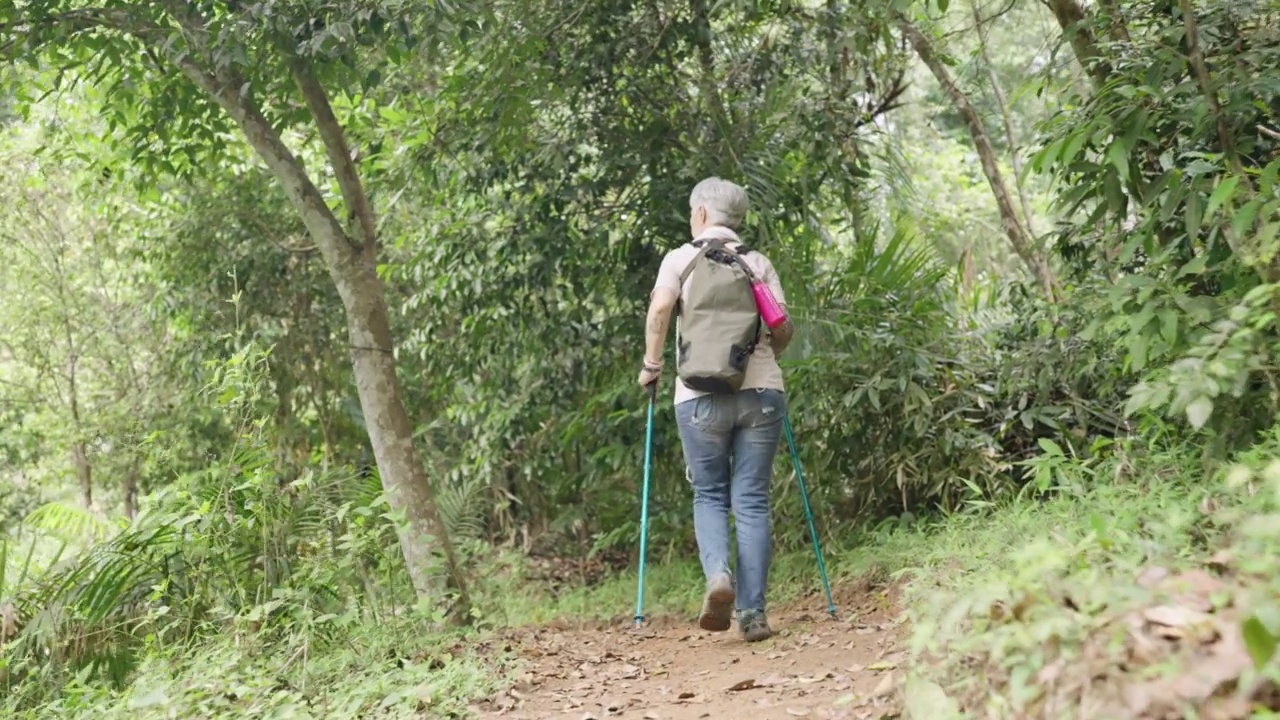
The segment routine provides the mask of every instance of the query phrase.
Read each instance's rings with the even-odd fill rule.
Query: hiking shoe
[[[701,613],[699,619],[699,627],[705,630],[718,632],[729,630],[735,594],[731,579],[726,575],[719,575],[708,582]]]
[[[769,626],[764,612],[757,610],[742,611],[739,616],[739,626],[745,641],[750,642],[758,642],[771,638],[772,632]]]

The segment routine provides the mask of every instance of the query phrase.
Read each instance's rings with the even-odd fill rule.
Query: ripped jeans
[[[693,495],[695,532],[704,573],[708,580],[719,574],[730,574],[729,511],[733,510],[737,537],[737,563],[736,602],[738,611],[764,610],[768,576],[772,557],[770,498],[773,463],[778,448],[786,405],[785,393],[770,389],[744,389],[733,395],[705,395],[676,404],[676,416]]]

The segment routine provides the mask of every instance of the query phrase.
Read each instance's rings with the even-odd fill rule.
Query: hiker
[[[782,289],[770,259],[744,245],[737,234],[750,207],[743,187],[713,176],[698,183],[690,194],[690,227],[693,241],[667,252],[660,266],[647,315],[643,366],[638,380],[646,389],[661,378],[666,337],[673,309],[678,312],[674,406],[693,499],[694,525],[707,587],[698,625],[707,631],[728,631],[735,606],[740,630],[749,643],[772,636],[764,609],[772,551],[769,497],[773,463],[782,431],[786,402],[782,373],[776,359],[792,339],[792,324],[778,316],[779,325],[771,330],[762,320],[752,292],[751,276],[763,282],[781,309],[786,307]],[[732,506],[737,534],[736,582],[730,567],[729,512]],[[734,259],[734,255],[751,271],[749,276]]]

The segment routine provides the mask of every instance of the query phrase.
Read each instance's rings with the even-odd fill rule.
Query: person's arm
[[[770,330],[770,345],[775,355],[780,356],[791,343],[794,333],[794,325],[788,313],[786,320],[781,325]],[[786,313],[786,302],[784,293],[777,273],[771,262],[766,259],[766,263],[764,275],[764,281],[780,306]]]
[[[770,345],[776,357],[780,356],[790,344],[794,334],[794,326],[789,316],[781,325],[770,330]]]
[[[664,353],[665,340],[667,336],[673,309],[677,300],[677,294],[668,287],[664,286],[657,286],[652,293],[645,326],[645,351],[644,362],[648,365],[661,366]]]
[[[665,341],[670,323],[673,309],[680,295],[680,270],[676,268],[669,253],[661,264],[650,299],[649,309],[646,314],[644,337],[644,355],[639,380],[641,385],[647,387],[658,381],[662,371]]]

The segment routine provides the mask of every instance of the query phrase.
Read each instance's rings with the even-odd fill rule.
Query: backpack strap
[[[713,239],[709,241],[695,240],[690,244],[699,250],[686,266],[680,275],[679,288],[675,309],[677,315],[682,314],[682,306],[681,297],[683,293],[684,285],[691,274],[697,262],[710,251],[724,246],[723,240]]]
[[[709,241],[701,240],[696,240],[691,243],[693,247],[698,248],[699,252],[693,257],[681,274],[680,279],[680,284],[681,292],[683,292],[683,287],[688,278],[691,274],[695,265],[699,259],[713,250],[722,249],[725,247],[724,241],[719,239],[713,239]]]

